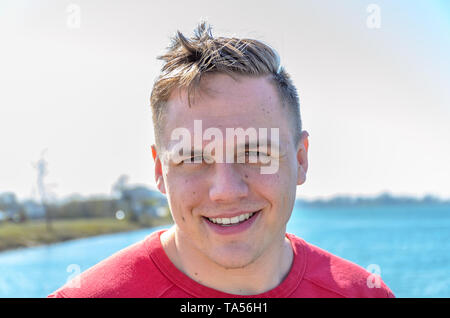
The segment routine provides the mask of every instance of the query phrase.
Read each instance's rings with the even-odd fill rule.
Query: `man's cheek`
[[[175,211],[179,211],[186,214],[194,208],[196,207],[196,202],[199,202],[201,198],[200,197],[201,192],[199,186],[194,182],[192,182],[186,179],[183,179],[176,182],[171,183],[171,187],[169,188],[169,192],[170,200]]]
[[[175,195],[180,196],[180,194],[187,194],[191,195],[196,191],[190,189],[197,189],[200,185],[199,178],[195,178],[187,176],[183,176],[182,174],[178,174],[175,172],[169,172],[166,176],[166,184],[168,185],[169,191]]]
[[[267,190],[273,191],[277,191],[278,188],[271,188],[274,187],[278,187],[282,186],[283,180],[283,179],[280,175],[279,171],[278,173],[270,174],[254,174],[252,180],[249,181],[251,181],[256,185]]]

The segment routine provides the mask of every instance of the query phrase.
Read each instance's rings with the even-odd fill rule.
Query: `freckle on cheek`
[[[182,218],[183,222],[185,222],[185,218],[183,216]]]
[[[245,174],[245,178],[248,178],[248,175]]]

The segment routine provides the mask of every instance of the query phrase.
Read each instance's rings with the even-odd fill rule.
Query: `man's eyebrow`
[[[244,144],[240,143],[234,146],[238,147],[242,145],[244,149],[251,148],[258,148],[263,145],[266,145],[268,149],[269,148],[273,145],[274,146],[278,146],[279,148],[279,143],[275,141],[273,141],[269,138],[265,139],[262,139],[261,142],[258,140],[256,141],[252,140],[250,141],[246,140]],[[200,155],[202,154],[202,149],[203,151],[204,147],[200,149],[194,147],[194,145],[191,149],[191,154]]]
[[[192,147],[191,150],[190,155],[196,155],[194,156],[201,155],[203,154],[203,149],[200,149]]]
[[[267,150],[272,149],[272,146],[276,146],[279,150],[280,144],[276,140],[272,140],[269,138],[265,138],[261,140],[247,140],[243,143],[239,143],[236,145],[234,145],[238,150],[240,145],[244,149],[258,149],[264,145],[265,145]],[[203,149],[206,147],[203,144],[202,148],[195,148],[195,146],[191,146],[190,152],[183,154],[185,155],[198,156],[202,156],[203,154]],[[169,150],[169,156],[173,154],[173,152]]]
[[[269,138],[265,139],[262,139],[260,143],[260,140],[254,141],[255,140],[247,141],[244,144],[240,143],[236,146],[243,146],[245,149],[250,148],[260,148],[258,147],[264,145],[268,148],[269,148],[273,145],[272,144],[279,147],[279,143],[275,141],[273,141]]]
[[[189,152],[189,149],[187,149],[187,153],[183,153],[184,156],[189,155],[193,156],[193,155],[197,156],[202,155],[203,152],[202,149],[200,149],[192,147]]]
[[[201,156],[203,152],[202,153],[202,149],[195,149],[193,146],[190,150],[190,152],[188,148],[186,153],[184,152],[181,153],[182,157],[191,156]],[[176,152],[173,148],[169,148],[167,152],[166,153],[167,158],[170,158],[168,159],[178,156],[180,156],[180,153],[176,153]]]

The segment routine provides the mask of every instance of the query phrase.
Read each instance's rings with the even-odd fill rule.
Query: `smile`
[[[203,217],[203,219],[209,229],[215,233],[221,235],[226,235],[237,234],[245,231],[251,228],[252,226],[259,218],[258,216],[261,214],[262,210],[260,210],[253,212],[240,214],[231,218],[213,218]]]
[[[252,213],[247,213],[243,214],[230,218],[208,218],[208,220],[216,224],[219,224],[223,226],[232,226],[240,223],[245,221],[254,215],[253,211]]]

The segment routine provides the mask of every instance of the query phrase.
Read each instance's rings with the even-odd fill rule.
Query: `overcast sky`
[[[123,174],[129,175],[129,183],[155,187],[150,146],[154,141],[149,100],[152,85],[162,64],[154,58],[165,49],[176,29],[192,36],[192,30],[202,18],[213,24],[213,34],[256,38],[265,41],[279,51],[282,63],[291,74],[299,91],[304,128],[310,133],[309,169],[306,183],[297,189],[297,196],[305,198],[327,197],[338,194],[375,195],[387,190],[394,194],[420,196],[431,194],[450,198],[450,62],[450,5],[448,1],[236,1],[122,1],[1,0],[0,8],[0,192],[13,191],[21,198],[36,196],[36,171],[33,166],[45,148],[49,172],[46,181],[56,197],[60,198],[77,193],[83,195],[110,194],[112,184]]]

